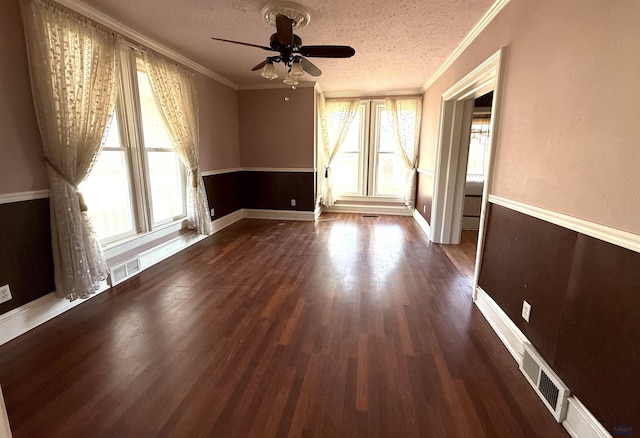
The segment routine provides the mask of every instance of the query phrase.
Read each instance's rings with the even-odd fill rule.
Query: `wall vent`
[[[115,266],[110,269],[110,283],[112,287],[131,277],[141,271],[141,264],[139,258],[136,258]]]
[[[567,404],[567,399],[569,395],[569,390],[530,343],[524,343],[524,355],[520,364],[520,369],[541,399],[559,423],[563,421],[566,414]]]

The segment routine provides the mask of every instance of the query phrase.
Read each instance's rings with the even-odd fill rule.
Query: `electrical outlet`
[[[211,218],[212,217],[214,216],[214,208],[211,208],[210,211]]]
[[[12,295],[11,294],[9,285],[8,284],[1,287],[0,288],[0,303],[3,303],[12,299]]]
[[[531,306],[528,302],[524,301],[523,300],[522,314],[522,318],[529,322],[531,310]]]
[[[296,206],[296,199],[291,199],[291,206],[294,207]]]

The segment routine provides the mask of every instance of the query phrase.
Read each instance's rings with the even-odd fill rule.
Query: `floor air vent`
[[[131,277],[141,270],[140,258],[137,258],[115,266],[110,269],[110,281],[112,287]]]
[[[524,349],[524,355],[520,365],[520,369],[558,422],[562,422],[566,413],[567,401],[569,394],[569,389],[562,382],[531,344],[525,342]]]

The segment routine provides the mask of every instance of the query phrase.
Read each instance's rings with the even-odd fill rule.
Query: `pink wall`
[[[31,93],[25,44],[21,16],[17,0],[3,0],[1,4],[0,21],[0,68],[0,133],[0,194],[39,190],[48,188],[46,169],[43,159],[42,146],[36,120]],[[200,161],[202,170],[206,171],[240,167],[237,91],[201,74],[196,73],[196,85],[198,93],[200,122]]]
[[[48,189],[48,181],[44,162],[40,137],[34,111],[28,72],[24,36],[20,12],[17,0],[3,0],[0,5],[0,194]]]
[[[239,91],[239,116],[242,167],[293,168],[314,168],[314,100],[315,92],[313,87],[302,87],[295,90],[289,88]],[[289,101],[285,101],[284,97],[289,97]]]
[[[640,170],[640,98],[640,58],[636,55],[640,33],[637,19],[640,15],[640,3],[635,1],[603,2],[596,0],[559,2],[550,0],[531,2],[523,0],[512,0],[455,62],[426,92],[419,167],[432,170],[435,166],[441,94],[490,55],[504,46],[499,124],[491,193],[640,235],[640,179],[636,176]]]
[[[218,82],[196,72],[196,85],[198,94],[200,129],[200,167],[202,171],[206,171],[237,168],[241,166],[238,119],[238,95],[236,91]]]

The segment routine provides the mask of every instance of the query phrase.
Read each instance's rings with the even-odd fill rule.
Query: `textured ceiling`
[[[328,44],[351,45],[356,51],[355,57],[347,59],[310,59],[324,72],[318,79],[324,91],[382,92],[420,88],[446,59],[492,4],[493,0],[398,0],[394,1],[372,0],[297,0],[312,15],[309,25],[296,31],[306,45]],[[270,0],[233,0],[227,1],[199,0],[80,0],[128,26],[178,52],[244,88],[266,83],[258,72],[250,72],[252,67],[262,61],[269,52],[254,48],[213,41],[210,36],[268,46],[269,35],[276,30],[263,22],[260,11]],[[282,76],[284,72],[282,65],[277,72]],[[308,75],[302,80],[313,80]]]

